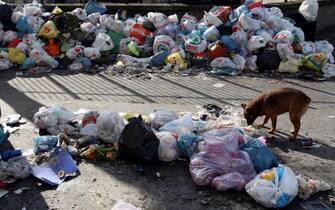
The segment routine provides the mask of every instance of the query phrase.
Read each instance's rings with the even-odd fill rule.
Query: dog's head
[[[248,126],[253,124],[257,117],[259,116],[259,111],[258,113],[257,109],[253,108],[248,105],[244,104],[241,105],[244,111],[244,113],[243,114],[247,122],[247,124]]]

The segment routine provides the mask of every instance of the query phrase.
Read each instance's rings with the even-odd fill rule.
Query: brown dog
[[[292,88],[281,88],[270,91],[264,92],[253,100],[248,105],[242,104],[244,111],[244,116],[247,121],[247,125],[252,125],[257,117],[265,115],[265,118],[263,124],[259,125],[258,128],[264,127],[264,126],[268,121],[271,117],[272,127],[268,133],[272,133],[276,130],[277,116],[286,112],[289,112],[289,116],[294,128],[291,132],[293,135],[292,139],[296,139],[301,125],[300,119],[306,111],[311,100],[307,95],[300,91]]]

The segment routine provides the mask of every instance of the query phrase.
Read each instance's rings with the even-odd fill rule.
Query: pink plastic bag
[[[245,151],[238,150],[239,144],[244,141],[244,136],[238,129],[232,128],[224,128],[215,134],[220,133],[220,136],[207,134],[203,136],[204,141],[199,143],[199,149],[201,152],[192,156],[190,164],[190,170],[193,181],[200,186],[211,186],[218,190],[224,191],[230,189],[242,190],[249,181],[256,176],[256,173],[249,155]]]

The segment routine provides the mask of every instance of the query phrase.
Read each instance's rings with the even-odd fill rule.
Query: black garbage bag
[[[55,15],[54,16],[50,18],[55,24],[58,30],[62,33],[69,33],[73,31],[75,29],[80,28],[80,24],[79,26],[80,21],[74,14],[70,13],[64,13],[63,11],[63,13]]]
[[[258,67],[260,72],[275,70],[279,67],[281,60],[276,50],[269,49],[265,49],[260,53],[258,54],[256,63]]]
[[[14,23],[12,23],[11,18],[13,10],[12,10],[11,6],[4,2],[0,2],[0,22],[3,23],[4,29],[5,31],[10,30],[15,30],[16,32],[16,28]]]
[[[120,160],[124,160],[140,164],[149,164],[154,163],[158,161],[158,156],[159,140],[156,136],[151,127],[150,127],[144,123],[142,118],[140,114],[140,116],[136,118],[132,118],[128,124],[125,127],[121,134],[119,142],[118,153],[118,157]]]

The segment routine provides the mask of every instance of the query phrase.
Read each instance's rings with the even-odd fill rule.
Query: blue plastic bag
[[[236,52],[234,53],[239,53],[241,49],[240,48],[237,43],[236,43],[234,39],[233,40],[230,36],[224,35],[220,37],[220,39],[224,45],[228,50],[229,51]]]
[[[27,17],[23,16],[21,16],[18,20],[16,24],[16,27],[18,31],[25,34],[28,33],[29,29],[29,27],[27,21]]]
[[[169,53],[167,50],[163,50],[165,51],[162,51],[151,57],[150,62],[150,66],[161,66],[165,65],[165,61],[164,63],[166,57],[170,54]]]
[[[6,131],[2,125],[0,125],[0,144],[8,140],[8,139],[10,135],[10,133],[9,133],[7,129]]]
[[[92,65],[91,60],[86,57],[79,57],[78,59],[77,57],[73,63],[81,63],[84,67],[85,70],[88,71],[91,69]]]
[[[200,138],[198,138],[198,136],[192,133],[188,134],[186,134],[179,136],[177,143],[177,146],[179,150],[183,157],[190,158],[195,151],[196,151],[197,145],[197,144],[200,140]]]
[[[253,163],[255,169],[257,173],[259,173],[270,168],[278,166],[278,161],[277,159],[269,148],[264,145],[261,141],[256,138],[250,138],[247,143],[243,145],[240,149],[241,149],[248,153]]]
[[[20,67],[22,69],[27,69],[32,68],[36,66],[36,63],[30,58],[26,58],[23,63]]]
[[[103,14],[107,12],[107,8],[104,6],[100,4],[95,0],[89,0],[85,6],[84,10],[86,11],[87,15],[97,12],[101,14]]]

